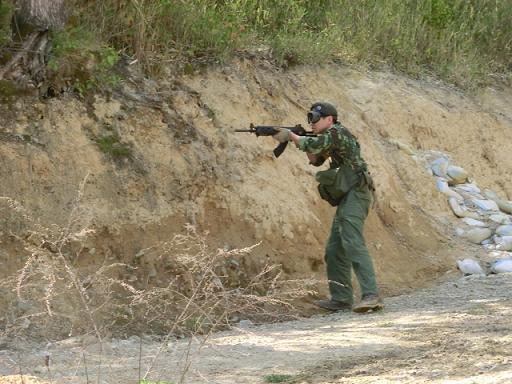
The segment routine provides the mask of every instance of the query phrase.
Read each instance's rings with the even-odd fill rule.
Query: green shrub
[[[0,2],[0,48],[11,40],[11,21],[14,10],[14,8],[11,2],[7,1],[8,2]]]
[[[91,31],[83,27],[71,27],[60,31],[54,32],[52,37],[53,43],[53,48],[48,65],[50,71],[49,76],[55,81],[65,78],[70,80],[75,91],[82,95],[89,91],[112,89],[120,83],[121,79],[113,69],[119,58],[117,51],[99,40],[97,35]]]
[[[225,60],[241,52],[263,46],[270,49],[276,62],[286,66],[303,63],[320,63],[335,60],[346,62],[384,63],[404,72],[415,75],[425,72],[436,73],[441,77],[457,84],[470,87],[485,82],[490,74],[509,74],[512,66],[512,8],[510,1],[486,0],[320,0],[313,2],[305,0],[192,0],[188,1],[170,0],[126,2],[119,1],[103,2],[94,0],[86,2],[75,2],[71,26],[95,34],[103,46],[135,56],[148,72],[156,71],[170,61],[189,62],[199,60],[203,62]]]

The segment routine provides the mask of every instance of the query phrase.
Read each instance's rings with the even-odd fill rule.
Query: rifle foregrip
[[[256,126],[255,129],[256,136],[272,136],[279,132],[274,126]]]

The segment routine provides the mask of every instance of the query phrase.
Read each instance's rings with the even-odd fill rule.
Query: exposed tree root
[[[38,31],[30,33],[20,49],[4,66],[0,68],[0,80],[7,79],[17,81],[25,79],[33,81],[37,85],[40,81],[44,79],[45,73],[45,67],[47,51],[49,44],[48,31]]]

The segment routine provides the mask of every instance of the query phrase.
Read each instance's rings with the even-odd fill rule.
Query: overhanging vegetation
[[[78,36],[70,31],[78,30],[82,45],[85,35],[104,46],[109,47],[138,59],[149,73],[154,73],[170,62],[203,62],[222,61],[241,53],[257,54],[264,52],[283,67],[305,63],[322,63],[335,60],[346,63],[360,63],[389,66],[412,75],[428,72],[461,86],[472,87],[485,83],[495,75],[509,75],[512,65],[512,0],[506,0],[319,0],[314,2],[303,0],[161,0],[96,1],[76,2],[72,5],[72,17],[68,19],[66,37]]]

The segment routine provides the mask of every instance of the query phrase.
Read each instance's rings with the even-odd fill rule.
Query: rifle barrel
[[[258,136],[269,136],[274,134],[279,128],[283,128],[288,129],[297,134],[301,136],[305,136],[314,137],[318,135],[310,131],[306,131],[301,125],[291,126],[265,126],[261,125],[255,126],[252,122],[249,129],[235,129],[234,132],[239,132],[254,133]]]

